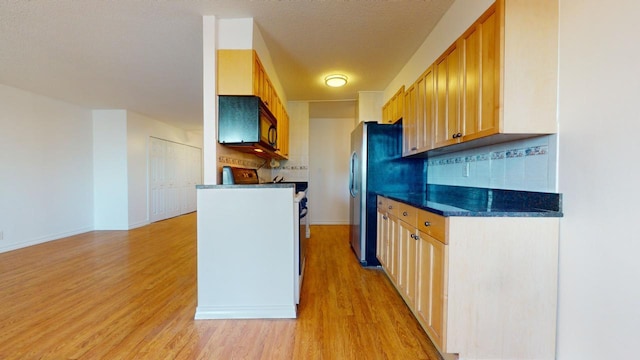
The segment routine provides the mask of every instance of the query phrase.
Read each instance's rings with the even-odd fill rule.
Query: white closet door
[[[150,138],[149,165],[150,222],[157,221],[196,211],[196,185],[201,183],[202,171],[202,160],[201,149],[156,138]]]
[[[175,143],[167,142],[167,158],[166,187],[167,185],[166,201],[167,217],[172,217],[180,215],[179,196],[178,188],[179,148],[180,145]]]
[[[152,222],[167,218],[165,207],[165,164],[166,160],[165,155],[165,141],[154,138],[150,138],[149,164],[150,168],[149,173],[150,203],[150,209],[149,214],[151,223]]]

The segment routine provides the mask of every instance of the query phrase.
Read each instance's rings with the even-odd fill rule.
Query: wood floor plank
[[[435,349],[382,271],[361,268],[348,245],[348,226],[313,226],[297,320],[193,320],[197,298],[196,279],[196,214],[189,214],[128,231],[96,231],[0,254],[0,359],[335,359],[441,359]]]

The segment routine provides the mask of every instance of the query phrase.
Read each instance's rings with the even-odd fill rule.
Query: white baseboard
[[[144,226],[149,225],[150,223],[149,221],[145,220],[144,221],[136,222],[138,223],[129,224],[128,230],[130,230]]]
[[[309,224],[311,225],[348,225],[350,224],[349,221],[314,221]]]
[[[197,320],[212,319],[267,319],[290,318],[296,318],[296,308],[295,303],[291,305],[271,306],[199,306],[196,308],[195,319]]]
[[[56,240],[64,238],[95,230],[91,227],[85,227],[61,233],[53,234],[40,237],[25,241],[9,244],[5,246],[0,246],[0,253],[6,252],[14,250],[47,242]]]

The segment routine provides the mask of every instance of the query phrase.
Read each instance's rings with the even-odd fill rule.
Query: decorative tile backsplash
[[[280,176],[284,177],[284,181],[309,181],[309,160],[308,156],[299,156],[291,155],[288,160],[284,160],[280,162],[279,166],[272,168],[271,173],[273,177]]]
[[[480,161],[497,160],[501,160],[507,158],[520,158],[526,156],[546,155],[548,152],[548,146],[537,146],[524,149],[512,149],[505,151],[495,151],[474,155],[460,155],[445,159],[434,159],[428,160],[428,166],[437,166],[455,164],[467,163]]]
[[[230,156],[218,156],[218,162],[220,166],[231,166],[238,167],[253,168],[257,168],[264,164],[264,160],[259,160],[247,159],[237,158]]]
[[[556,182],[556,135],[550,135],[462,151],[430,158],[427,162],[428,166],[428,184],[467,186],[501,189],[548,192],[555,192],[557,187]]]
[[[308,166],[302,165],[301,166],[295,165],[283,165],[273,168],[274,171],[289,170],[308,170]]]

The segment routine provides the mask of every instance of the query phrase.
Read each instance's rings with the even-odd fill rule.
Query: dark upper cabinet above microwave
[[[235,148],[238,150],[250,152],[265,156],[265,152],[270,153],[274,151],[277,143],[277,126],[276,119],[264,104],[258,96],[219,96],[218,127],[218,140],[221,144]]]

